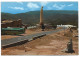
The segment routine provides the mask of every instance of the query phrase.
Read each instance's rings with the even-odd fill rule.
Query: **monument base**
[[[69,53],[74,53],[75,51],[74,50],[70,50],[66,48],[67,49],[62,50],[62,52]]]
[[[41,26],[42,31],[44,31],[45,27],[43,23]]]

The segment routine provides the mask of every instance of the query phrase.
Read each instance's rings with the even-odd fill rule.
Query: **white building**
[[[75,27],[77,26],[69,25],[64,25],[60,24],[62,25],[57,25],[57,27],[66,27],[67,28],[71,27]]]

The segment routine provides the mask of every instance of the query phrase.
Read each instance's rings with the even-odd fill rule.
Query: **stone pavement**
[[[48,31],[39,33],[28,35],[19,37],[8,39],[1,40],[1,47],[9,45],[23,41],[32,39],[33,38],[38,36],[45,35],[46,33],[46,35],[57,32],[64,30],[65,29],[57,29],[59,30],[52,31]]]

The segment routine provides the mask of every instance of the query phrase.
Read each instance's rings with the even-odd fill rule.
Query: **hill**
[[[55,25],[60,24],[70,24],[78,26],[78,11],[67,11],[53,10],[45,10],[43,11],[44,15],[44,23],[50,23]],[[40,15],[40,11],[31,11],[29,12],[16,14],[4,13],[2,11],[1,16],[1,20],[9,19],[13,20],[22,19],[23,23],[26,24],[34,25],[38,23],[39,23]]]

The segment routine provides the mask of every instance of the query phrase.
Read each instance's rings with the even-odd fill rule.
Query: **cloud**
[[[23,5],[23,2],[17,1],[16,2]]]
[[[24,10],[24,8],[22,7],[9,7],[7,8],[15,9]]]
[[[52,6],[56,8],[59,10],[63,9],[65,7],[64,3],[63,5],[59,5],[55,4]]]
[[[69,4],[68,6],[73,6],[73,4]]]
[[[40,2],[41,6],[45,6],[49,3],[46,1],[44,2]]]
[[[51,7],[47,7],[47,10],[51,10],[53,8]]]
[[[35,3],[29,3],[28,2],[27,7],[32,8],[39,8],[39,6]]]
[[[17,2],[19,3],[23,5],[23,3],[21,2]]]

